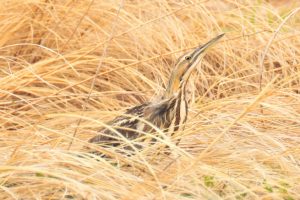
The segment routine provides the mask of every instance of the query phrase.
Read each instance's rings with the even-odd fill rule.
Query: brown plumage
[[[149,133],[154,132],[152,126],[155,126],[171,136],[179,130],[184,128],[188,113],[188,103],[186,99],[186,84],[192,72],[200,61],[204,56],[207,49],[217,42],[224,34],[221,34],[211,40],[207,43],[185,54],[179,58],[172,73],[165,93],[160,97],[158,101],[145,103],[141,105],[129,109],[122,115],[117,117],[108,123],[111,127],[102,129],[99,134],[89,140],[90,143],[95,143],[104,146],[118,146],[122,143],[122,137],[129,140],[134,141],[136,148],[143,148],[135,140],[143,141],[145,137],[143,137],[143,132]],[[133,149],[129,146],[125,145],[124,149]],[[147,123],[153,124],[151,126]],[[151,140],[155,142],[155,139]],[[145,121],[149,122],[145,123]]]

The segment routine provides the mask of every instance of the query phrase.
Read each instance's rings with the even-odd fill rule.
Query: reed
[[[14,0],[0,2],[0,112],[1,135],[0,140],[0,199],[289,199],[299,199],[300,181],[299,161],[300,157],[300,55],[300,14],[298,1],[230,1],[169,1],[165,0],[143,1],[113,1],[29,0],[19,1]],[[222,41],[206,55],[202,64],[192,76],[189,86],[191,93],[191,106],[186,128],[180,135],[182,141],[178,147],[166,136],[158,143],[131,157],[119,155],[114,159],[106,159],[84,152],[84,146],[92,145],[87,142],[107,122],[128,108],[152,99],[163,92],[176,58],[186,50],[191,49],[223,32],[227,33]],[[171,155],[158,154],[163,144],[170,144],[172,151]],[[113,154],[116,149],[103,149],[95,147]]]

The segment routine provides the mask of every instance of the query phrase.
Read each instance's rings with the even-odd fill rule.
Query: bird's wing
[[[155,104],[148,105],[145,109],[144,113],[145,117],[146,118],[153,124],[160,128],[167,128],[169,125],[172,119],[174,104],[175,106],[175,99],[171,98],[162,101]]]
[[[135,131],[137,128],[139,120],[140,122],[139,118],[143,118],[144,116],[144,112],[145,108],[150,104],[146,103],[144,104],[127,109],[125,113],[124,114],[117,117],[108,123],[110,126],[119,132],[125,137],[129,139],[135,139],[138,135],[139,134]],[[95,143],[112,142],[117,135],[117,134],[110,130],[106,128],[100,130],[101,134],[97,135],[89,140],[90,143]]]
[[[108,124],[116,126],[126,126],[126,124],[131,123],[133,121],[137,120],[137,118],[141,118],[144,117],[144,110],[148,105],[148,103],[147,103],[127,109],[125,113],[122,115],[117,117],[108,123]]]

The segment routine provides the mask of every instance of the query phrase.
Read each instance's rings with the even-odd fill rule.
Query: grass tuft
[[[277,198],[289,200],[300,199],[300,146],[300,23],[299,2],[282,0],[236,1],[169,1],[165,0],[143,1],[104,1],[13,0],[0,2],[0,125],[1,132],[0,139],[0,199],[270,199]],[[185,130],[176,136],[181,138],[180,146],[175,145],[178,138],[162,137],[152,146],[148,145],[140,152],[129,157],[116,153],[119,149],[96,147],[87,143],[88,139],[95,135],[109,121],[129,107],[151,100],[163,92],[175,61],[183,52],[205,42],[224,31],[226,35],[222,41],[209,51],[201,65],[191,77],[189,85],[190,111]],[[87,146],[112,155],[113,159],[93,155],[86,152]],[[165,144],[169,145],[171,154],[163,154]]]

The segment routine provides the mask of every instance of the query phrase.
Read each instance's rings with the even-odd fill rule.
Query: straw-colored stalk
[[[297,1],[232,1],[169,1],[165,0],[129,1],[15,0],[0,2],[0,104],[1,108],[0,165],[0,199],[290,199],[300,199],[300,95],[300,34],[300,15]],[[205,42],[224,31],[227,35],[219,44],[212,48],[191,78],[189,85],[190,95],[190,111],[185,130],[179,134],[182,142],[178,146],[174,145],[177,138],[161,137],[155,145],[148,145],[141,151],[130,157],[117,153],[117,148],[105,148],[87,143],[88,139],[97,134],[100,129],[108,126],[107,122],[123,112],[126,108],[150,101],[163,92],[176,58],[186,50]],[[102,158],[86,152],[84,146],[89,146],[112,155],[114,159]],[[166,144],[170,146],[171,154],[160,154]]]

